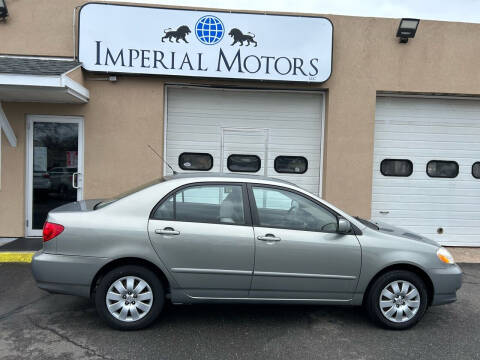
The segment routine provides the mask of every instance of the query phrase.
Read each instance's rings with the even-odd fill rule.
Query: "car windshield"
[[[356,215],[355,219],[362,223],[364,225],[371,229],[375,230],[379,230],[379,227],[375,224],[372,222],[365,219],[361,218],[357,216]]]
[[[165,181],[165,178],[162,177],[133,188],[127,191],[123,192],[116,196],[107,200],[102,201],[97,204],[94,206],[94,210],[96,210],[104,207],[112,203],[130,195],[134,193],[142,190],[153,185],[160,183]]]

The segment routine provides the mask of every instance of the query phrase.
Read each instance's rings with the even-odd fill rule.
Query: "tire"
[[[428,294],[426,286],[424,282],[419,276],[412,272],[403,270],[393,270],[382,275],[374,281],[366,297],[365,306],[369,317],[376,323],[385,328],[397,330],[403,330],[413,327],[423,316],[427,308],[428,302]],[[417,289],[417,294],[412,290]],[[394,294],[391,300],[389,297]]]
[[[164,290],[161,282],[157,276],[151,271],[145,267],[133,265],[126,265],[114,269],[107,273],[100,281],[95,291],[95,306],[100,317],[111,327],[120,330],[135,330],[147,327],[157,319],[164,306],[165,299]]]

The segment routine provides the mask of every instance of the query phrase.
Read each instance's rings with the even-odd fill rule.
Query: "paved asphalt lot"
[[[95,310],[88,300],[64,295],[50,295],[36,288],[30,272],[30,264],[0,264],[0,359],[233,359],[411,359],[480,359],[480,265],[462,265],[465,274],[463,287],[459,293],[459,299],[456,303],[429,309],[423,320],[414,329],[402,332],[379,329],[370,323],[360,308],[343,307],[230,305],[169,306],[155,324],[146,330],[134,332],[119,332],[107,328],[97,316]]]

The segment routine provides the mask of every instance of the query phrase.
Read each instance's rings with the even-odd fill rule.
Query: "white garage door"
[[[372,208],[372,218],[403,227],[431,238],[445,245],[480,246],[480,162],[480,101],[475,100],[400,98],[402,97],[377,97],[375,132]]]
[[[210,172],[243,172],[258,175],[265,175],[293,182],[315,194],[319,194],[321,174],[322,119],[323,93],[317,93],[261,91],[247,90],[215,89],[195,87],[167,87],[166,154],[167,161],[179,172],[186,172],[197,169],[201,165],[204,169],[211,167]],[[209,159],[210,154],[214,164]]]

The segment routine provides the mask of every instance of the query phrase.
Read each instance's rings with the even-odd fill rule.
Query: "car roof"
[[[211,172],[194,172],[192,173],[178,173],[174,175],[169,175],[165,176],[165,180],[184,179],[214,178],[220,178],[236,180],[247,181],[251,182],[260,181],[265,181],[276,182],[282,184],[286,184],[297,187],[297,185],[293,183],[283,180],[276,178],[264,176],[257,175],[243,174],[225,173]]]

